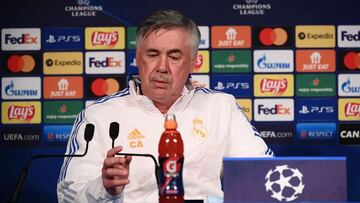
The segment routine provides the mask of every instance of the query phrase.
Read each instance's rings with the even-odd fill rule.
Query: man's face
[[[151,33],[138,46],[136,52],[136,60],[140,75],[142,92],[145,95],[155,102],[164,103],[170,103],[175,101],[180,96],[186,81],[195,64],[196,57],[196,53],[192,53],[191,35],[186,30],[178,28],[167,30],[161,29]]]

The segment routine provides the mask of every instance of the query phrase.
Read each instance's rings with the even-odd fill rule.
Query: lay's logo
[[[348,117],[359,117],[360,119],[360,103],[357,103],[349,102],[345,104],[345,116]]]
[[[338,110],[339,120],[354,120],[359,121],[360,119],[360,99],[358,98],[354,98],[352,99],[339,99]]]
[[[115,46],[118,41],[119,41],[119,37],[118,32],[114,31],[115,32],[96,32],[92,33],[91,38],[91,43],[94,45],[114,46]]]
[[[260,91],[263,93],[269,92],[276,93],[281,93],[285,92],[286,88],[287,88],[288,84],[286,79],[280,79],[278,80],[270,79],[264,78],[266,79],[262,79],[260,83]]]
[[[283,96],[293,96],[293,75],[255,75],[254,78],[254,95],[257,96],[263,96],[267,97],[276,96],[282,97]]]
[[[7,124],[13,124],[20,123],[24,124],[31,123],[40,123],[41,121],[41,117],[40,119],[41,111],[40,113],[41,103],[39,102],[3,102],[2,105],[2,123]]]
[[[92,49],[90,50],[99,49],[124,49],[125,47],[125,29],[122,27],[98,27],[94,28],[86,28],[85,31],[85,45],[86,49]]]

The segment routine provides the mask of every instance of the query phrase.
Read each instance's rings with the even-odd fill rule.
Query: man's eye
[[[178,56],[170,56],[170,59],[175,60],[179,60],[181,58]]]
[[[157,56],[157,54],[148,54],[148,57],[153,58]]]

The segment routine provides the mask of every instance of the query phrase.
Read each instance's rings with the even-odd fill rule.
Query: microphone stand
[[[9,203],[17,203],[19,199],[21,193],[29,170],[32,162],[33,160],[43,158],[52,158],[73,157],[83,157],[87,154],[89,142],[92,140],[94,132],[94,128],[95,128],[93,124],[87,124],[85,128],[85,132],[84,135],[86,142],[85,152],[82,154],[76,154],[72,155],[68,154],[39,154],[31,157],[26,163],[22,170],[16,185],[15,189],[8,202]]]
[[[116,153],[116,155],[129,156],[133,156],[150,157],[154,162],[155,168],[155,172],[156,180],[159,190],[160,188],[160,168],[154,156],[150,154],[142,154],[126,153]]]
[[[157,185],[160,191],[160,168],[155,157],[154,156],[150,154],[124,153],[116,153],[116,155],[127,156],[134,156],[149,157],[154,161],[155,167],[155,173]],[[112,140],[112,148],[114,148],[115,144],[115,140],[116,140],[119,134],[119,130],[120,126],[119,123],[115,122],[110,123],[109,132],[110,137]]]

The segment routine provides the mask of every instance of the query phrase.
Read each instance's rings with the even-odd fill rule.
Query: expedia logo
[[[255,99],[254,104],[254,120],[257,121],[290,121],[294,120],[294,101],[291,99]]]
[[[296,47],[304,47],[302,48],[311,47],[335,47],[335,26],[296,26]]]
[[[100,27],[96,28],[86,28],[85,31],[86,36],[85,41],[86,41],[85,45],[86,49],[123,49],[125,46],[125,29],[122,27]]]
[[[125,56],[124,52],[88,52],[85,54],[86,62],[86,73],[89,74],[121,74],[125,73]]]
[[[360,126],[357,124],[339,124],[339,134],[340,144],[348,145],[359,144],[360,144]]]
[[[40,40],[40,29],[36,28],[31,28],[27,29],[2,29],[2,50],[40,50],[41,41]]]
[[[82,74],[83,72],[83,56],[82,52],[45,52],[43,56],[44,64],[43,62],[44,74]]]
[[[338,46],[341,47],[360,47],[360,26],[338,26]]]
[[[339,96],[360,96],[360,74],[339,74],[338,77],[338,86],[339,84],[338,90]]]

